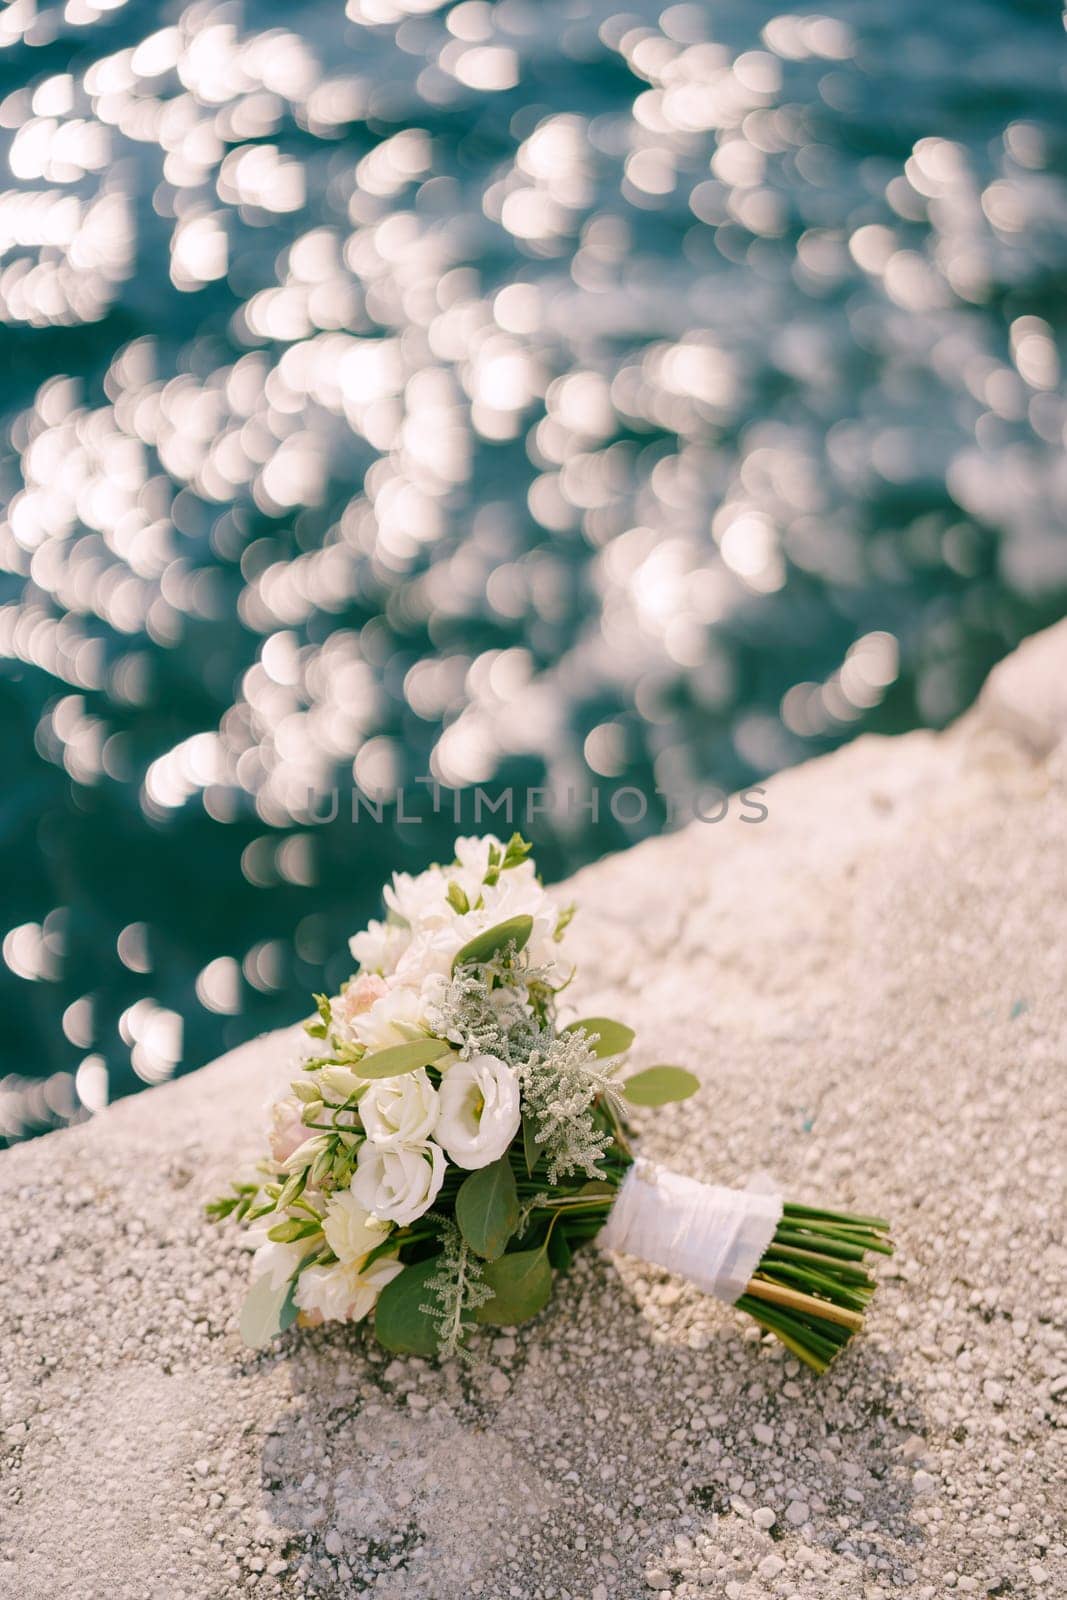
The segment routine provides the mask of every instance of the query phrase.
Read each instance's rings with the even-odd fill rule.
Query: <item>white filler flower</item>
[[[397,1077],[374,1080],[361,1098],[359,1110],[362,1123],[368,1137],[379,1148],[386,1149],[422,1145],[433,1131],[438,1118],[438,1096],[425,1071],[420,1069]]]
[[[431,1140],[421,1146],[383,1149],[367,1139],[360,1147],[356,1170],[351,1181],[351,1191],[361,1206],[379,1218],[391,1220],[403,1226],[415,1220],[431,1206],[443,1183],[446,1165],[443,1150]]]
[[[444,1077],[439,1091],[440,1111],[437,1128],[437,1137],[454,1163],[468,1171],[489,1165],[503,1155],[517,1132],[520,1124],[520,1089],[516,1075],[506,1063],[490,1055],[480,1055],[453,1065]]]
[[[349,1189],[333,1194],[328,1201],[323,1224],[326,1241],[341,1263],[347,1265],[358,1265],[372,1249],[382,1242],[390,1230],[387,1224],[372,1217],[359,1203]]]
[[[364,1270],[350,1264],[340,1263],[328,1267],[318,1266],[309,1267],[301,1274],[293,1297],[297,1306],[314,1322],[338,1320],[359,1321],[373,1308],[382,1288],[404,1268],[396,1258],[379,1258]]]

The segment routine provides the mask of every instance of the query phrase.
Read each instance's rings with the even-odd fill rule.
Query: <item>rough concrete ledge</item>
[[[646,1116],[646,1151],[696,1175],[731,1182],[766,1167],[795,1195],[870,1208],[893,1217],[900,1253],[883,1276],[869,1332],[822,1381],[749,1334],[738,1317],[661,1274],[587,1253],[531,1328],[484,1343],[487,1366],[474,1370],[384,1359],[353,1329],[294,1334],[262,1356],[241,1348],[234,1325],[246,1274],[235,1237],[202,1221],[202,1201],[257,1150],[259,1105],[285,1073],[294,1036],[281,1033],[238,1050],[197,1074],[0,1157],[0,1209],[6,1220],[0,1329],[0,1594],[26,1600],[198,1600],[322,1596],[608,1600],[645,1595],[943,1600],[947,1594],[1051,1596],[1067,1592],[1062,1532],[1065,1463],[1054,1436],[1067,1394],[1061,1247],[1067,897],[1063,691],[1067,629],[1028,645],[995,674],[977,709],[949,734],[863,741],[774,780],[765,824],[697,825],[587,869],[574,881],[589,953],[576,1004],[631,1020],[647,1058],[686,1061],[702,1076],[705,1092],[685,1106]]]

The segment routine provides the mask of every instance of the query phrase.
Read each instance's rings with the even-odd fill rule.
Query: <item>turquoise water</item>
[[[21,1137],[181,1071],[301,1012],[304,995],[345,975],[345,938],[372,913],[386,871],[448,854],[455,794],[461,830],[474,830],[473,793],[556,796],[529,825],[551,877],[653,831],[697,804],[866,731],[942,725],[970,703],[988,667],[1024,635],[1067,611],[1061,346],[1067,249],[1062,29],[1052,7],[967,1],[947,9],[881,0],[794,14],[751,3],[661,6],[399,0],[174,7],[73,1],[0,14],[0,325],[6,373],[0,441],[0,737],[3,754],[0,1136]],[[351,822],[352,787],[404,800]]]

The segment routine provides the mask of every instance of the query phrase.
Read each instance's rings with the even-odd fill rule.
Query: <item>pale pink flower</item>
[[[354,1019],[367,1011],[388,992],[388,985],[377,973],[364,973],[349,983],[346,989],[331,1001],[331,1014],[335,1021],[343,1027],[350,1027]]]
[[[295,1096],[285,1095],[274,1101],[270,1108],[268,1140],[273,1159],[280,1164],[286,1161],[308,1137],[308,1131],[302,1122],[303,1105]]]

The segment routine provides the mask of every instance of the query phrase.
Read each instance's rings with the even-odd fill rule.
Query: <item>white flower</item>
[[[284,1243],[269,1240],[266,1233],[281,1220],[276,1214],[272,1214],[260,1224],[255,1225],[248,1231],[248,1241],[257,1245],[252,1260],[252,1282],[265,1277],[269,1279],[271,1288],[277,1291],[290,1279],[309,1252],[310,1246],[307,1240]]]
[[[425,1035],[428,1030],[426,1020],[426,1003],[419,987],[405,984],[398,984],[391,988],[366,1011],[354,1018],[351,1027],[352,1035],[367,1047],[368,1052],[375,1052]]]
[[[534,875],[532,863],[525,862],[502,873],[496,885],[486,887],[483,893],[485,906],[478,914],[482,927],[489,928],[522,915],[531,916],[533,927],[524,952],[533,966],[550,966],[560,963],[560,952],[554,936],[560,913],[557,905],[547,894]]]
[[[347,1100],[366,1082],[348,1067],[334,1064],[320,1069],[317,1075],[317,1082],[330,1096],[340,1100]]]
[[[371,1008],[373,1004],[389,991],[384,978],[373,972],[364,972],[353,978],[342,992],[330,1000],[331,1021],[336,1032],[351,1038],[351,1029],[353,1021]]]
[[[433,1131],[438,1117],[438,1096],[425,1071],[420,1069],[399,1076],[373,1081],[361,1099],[359,1109],[363,1127],[369,1139],[380,1148],[396,1148],[403,1145],[412,1146],[422,1144]]]
[[[396,981],[417,986],[425,992],[431,988],[434,980],[439,984],[451,975],[454,956],[479,928],[469,915],[459,917],[450,912],[450,921],[434,928],[420,930],[413,938],[397,966]]]
[[[307,1320],[314,1323],[335,1320],[357,1321],[365,1317],[374,1306],[383,1287],[403,1270],[403,1264],[394,1258],[379,1258],[363,1271],[354,1265],[340,1262],[334,1265],[309,1267],[300,1275],[294,1295],[294,1302],[305,1314]]]
[[[422,1146],[383,1149],[368,1140],[360,1146],[356,1170],[351,1181],[351,1190],[361,1205],[376,1216],[406,1225],[420,1216],[431,1206],[443,1183],[446,1165],[443,1150],[430,1140]]]
[[[409,927],[389,922],[371,921],[367,929],[350,938],[349,947],[354,958],[366,974],[390,975],[394,971],[397,962],[410,941],[411,933]]]
[[[440,1112],[436,1134],[452,1161],[466,1170],[481,1168],[498,1159],[509,1146],[520,1125],[520,1089],[516,1075],[504,1062],[490,1055],[480,1055],[453,1065],[443,1079],[439,1090]]]
[[[359,1265],[368,1253],[384,1240],[390,1230],[388,1225],[371,1216],[359,1203],[351,1190],[335,1192],[328,1201],[323,1226],[326,1242],[344,1265]]]
[[[491,849],[496,851],[498,860],[503,858],[505,847],[495,835],[488,834],[481,836],[458,837],[455,842],[455,858],[459,865],[475,884],[481,885],[489,868],[489,860]],[[477,898],[476,892],[471,898]]]
[[[313,1163],[314,1159],[328,1146],[328,1135],[317,1133],[305,1140],[281,1165],[281,1171],[288,1173],[299,1171]]]
[[[433,866],[415,877],[405,873],[394,873],[392,883],[384,888],[383,894],[386,905],[397,916],[403,919],[413,929],[447,921],[456,914],[447,899],[449,876],[439,866]]]

